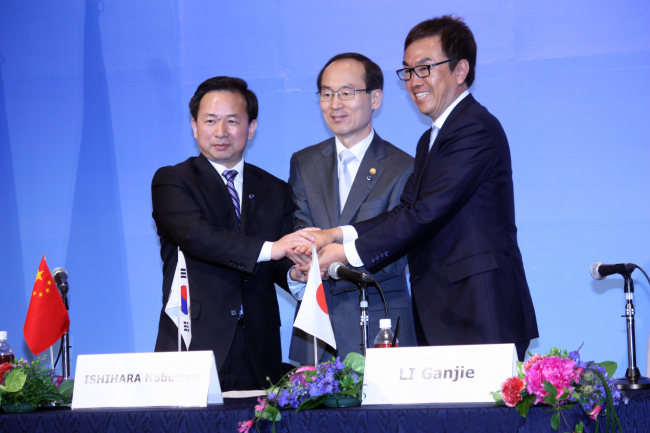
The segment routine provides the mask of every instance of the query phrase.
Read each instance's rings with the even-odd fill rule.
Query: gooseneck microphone
[[[366,273],[357,271],[351,269],[346,267],[343,263],[339,262],[333,262],[330,266],[328,270],[329,275],[333,278],[337,280],[341,279],[345,279],[357,283],[372,283],[376,280],[370,275]]]
[[[614,274],[628,275],[634,271],[637,267],[637,265],[629,263],[621,264],[615,264],[611,265],[600,262],[597,262],[592,265],[590,269],[591,275],[594,279],[598,280],[602,280],[607,276]]]
[[[62,267],[58,267],[53,270],[52,275],[53,278],[58,287],[59,286],[63,285],[61,284],[66,284],[68,276],[68,275],[67,271],[63,268]]]

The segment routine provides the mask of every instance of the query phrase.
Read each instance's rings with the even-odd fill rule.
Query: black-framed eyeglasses
[[[413,68],[406,68],[398,70],[396,72],[399,78],[404,81],[411,80],[413,72],[418,78],[424,78],[430,75],[431,71],[430,72],[431,68],[442,64],[447,63],[452,61],[452,59],[447,59],[447,60],[436,63],[429,65],[419,65]]]
[[[348,87],[344,87],[336,91],[326,89],[316,93],[319,97],[321,101],[331,101],[336,93],[341,100],[350,100],[354,98],[357,92],[366,92],[371,91],[376,89],[355,89]]]

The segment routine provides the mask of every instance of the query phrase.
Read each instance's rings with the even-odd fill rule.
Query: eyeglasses
[[[398,70],[396,72],[399,78],[404,81],[411,80],[413,72],[418,78],[424,78],[430,75],[431,71],[430,72],[431,68],[442,64],[447,63],[452,61],[452,59],[447,59],[447,60],[429,65],[420,65],[413,68],[406,68]]]
[[[354,99],[357,92],[367,92],[375,89],[355,89],[348,87],[343,87],[337,91],[329,90],[323,90],[315,94],[320,96],[319,97],[321,101],[331,101],[336,93],[341,100],[349,100]]]

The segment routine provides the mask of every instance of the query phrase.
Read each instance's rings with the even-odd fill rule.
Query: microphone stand
[[[361,350],[364,357],[366,356],[366,350],[368,346],[368,331],[369,323],[368,308],[367,283],[365,282],[358,283],[359,289],[360,318],[361,344]]]
[[[69,347],[70,349],[69,340],[69,328],[62,337],[62,374],[63,377],[66,381],[70,376],[70,360]],[[67,282],[64,282],[58,286],[61,293],[62,299],[65,307],[68,312],[69,309],[67,297],[67,293],[69,288]]]
[[[624,277],[624,289],[626,301],[625,315],[620,317],[626,317],[627,329],[628,363],[628,367],[626,371],[625,378],[621,378],[614,380],[615,385],[620,389],[630,389],[634,390],[641,389],[650,389],[650,379],[641,375],[636,363],[635,327],[633,298],[634,288],[633,281],[629,272],[622,274]]]

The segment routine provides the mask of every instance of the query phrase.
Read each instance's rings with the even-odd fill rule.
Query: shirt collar
[[[375,134],[372,128],[370,134],[365,138],[350,148],[349,149],[355,156],[358,161],[361,161],[374,138]],[[335,139],[337,155],[338,157],[346,148],[335,135]]]
[[[223,176],[223,172],[227,170],[236,170],[238,173],[237,177],[241,176],[242,181],[243,179],[244,163],[244,159],[242,158],[234,167],[230,168],[230,169],[220,164],[214,162],[210,160],[208,160],[211,164],[217,171],[220,176]]]
[[[469,91],[466,90],[458,96],[433,123],[433,126],[437,128],[438,130],[441,129],[444,123],[451,112],[465,97],[469,95]]]

